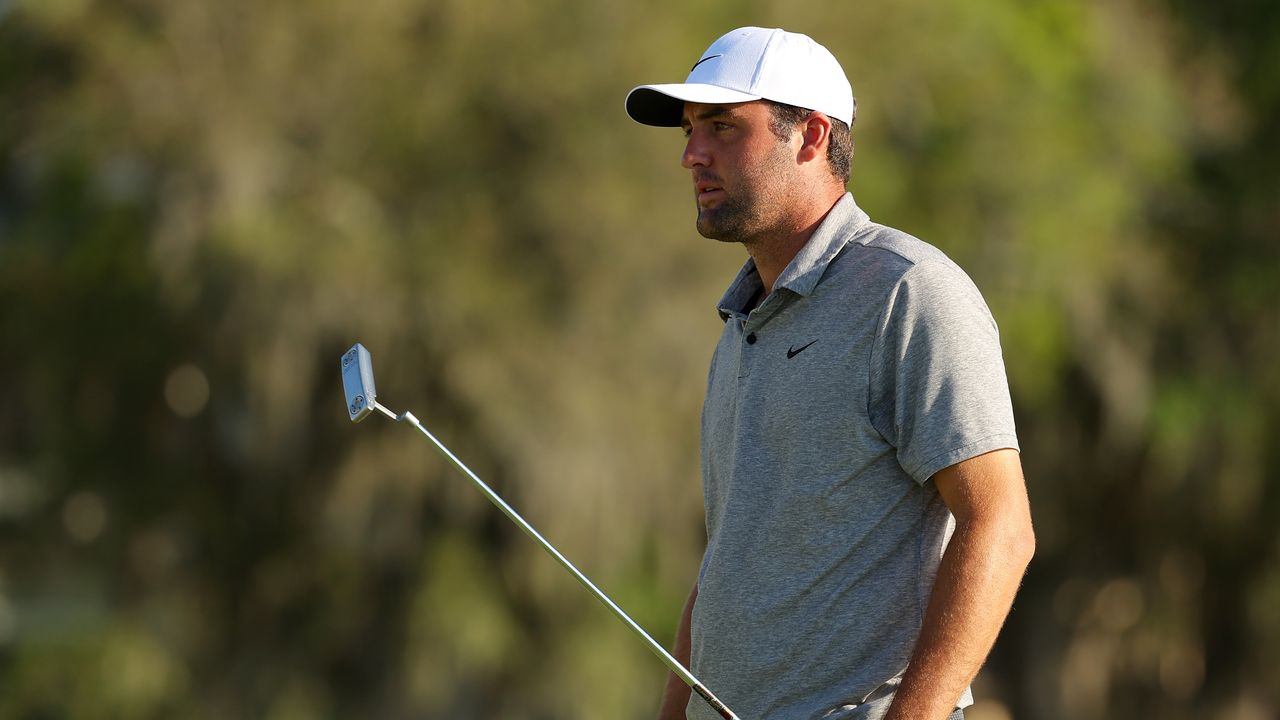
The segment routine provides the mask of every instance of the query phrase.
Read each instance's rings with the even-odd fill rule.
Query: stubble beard
[[[726,198],[717,208],[699,208],[696,226],[698,231],[703,237],[724,242],[743,242],[754,234],[749,230],[758,224],[755,209],[758,204],[753,197]]]
[[[785,213],[782,188],[785,182],[776,177],[785,171],[788,160],[786,147],[780,143],[775,152],[742,177],[742,181],[731,196],[726,190],[726,197],[718,206],[709,208],[699,207],[696,225],[699,235],[716,241],[749,244],[773,232],[781,225],[780,216]]]

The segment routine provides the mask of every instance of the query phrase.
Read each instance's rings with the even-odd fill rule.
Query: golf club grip
[[[708,705],[718,712],[723,719],[727,720],[741,720],[713,694],[704,686],[700,683],[695,683],[690,686],[696,692],[706,701]]]

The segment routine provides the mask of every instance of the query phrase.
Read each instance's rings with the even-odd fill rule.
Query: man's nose
[[[681,158],[681,165],[686,169],[692,169],[695,167],[707,167],[710,163],[710,158],[704,143],[700,138],[699,134],[695,131],[689,135],[683,152]]]

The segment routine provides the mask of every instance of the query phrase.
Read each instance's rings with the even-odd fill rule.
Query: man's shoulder
[[[883,253],[888,255],[887,260],[905,268],[932,261],[947,264],[954,264],[941,250],[929,243],[901,230],[874,222],[869,222],[850,244],[869,254]]]
[[[918,268],[914,274],[919,275],[923,273],[967,277],[963,272],[942,250],[906,232],[874,222],[867,222],[849,240],[834,263],[838,275],[847,275],[865,288],[869,284],[895,285],[908,273]]]

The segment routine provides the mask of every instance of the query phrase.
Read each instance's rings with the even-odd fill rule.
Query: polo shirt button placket
[[[746,352],[746,348],[739,344],[739,363],[738,374],[739,380],[744,379],[750,375],[751,362],[749,357]],[[754,345],[757,341],[757,336],[755,332],[746,330],[747,324],[744,319],[741,325],[743,331],[742,342],[749,346]]]

